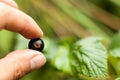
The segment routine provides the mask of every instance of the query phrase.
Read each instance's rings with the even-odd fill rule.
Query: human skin
[[[28,73],[37,69],[41,67],[45,64],[46,60],[45,56],[41,53],[37,51],[28,49],[23,49],[25,50],[17,50],[10,53],[5,57],[1,59],[0,60],[0,71],[1,75],[0,76],[0,80],[17,80],[23,76],[24,76]],[[36,23],[32,18],[21,11],[19,10],[17,4],[13,1],[15,0],[0,0],[0,30],[5,29],[10,31],[17,32],[24,36],[25,38],[30,39],[37,38],[41,38],[43,36],[43,32],[42,31]]]

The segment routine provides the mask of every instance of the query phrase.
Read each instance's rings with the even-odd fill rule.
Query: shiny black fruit
[[[44,47],[44,43],[42,39],[38,38],[34,39],[31,39],[28,45],[29,49],[37,50],[38,51],[42,51]]]

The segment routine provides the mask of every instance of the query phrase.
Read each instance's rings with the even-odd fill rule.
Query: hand
[[[45,64],[46,60],[43,54],[37,51],[26,49],[24,50],[20,50],[9,53],[7,56],[1,59],[0,60],[0,80],[15,80],[20,78],[26,74],[41,67],[41,66]],[[18,8],[18,7],[16,3],[12,0],[0,0],[0,30],[2,29],[6,29],[12,31],[17,32],[24,36],[24,37],[29,39],[42,37],[43,36],[43,32],[42,31],[32,18],[27,15],[16,8]]]

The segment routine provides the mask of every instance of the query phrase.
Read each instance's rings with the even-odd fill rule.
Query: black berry
[[[42,39],[38,38],[34,39],[31,39],[28,45],[29,49],[37,50],[38,51],[42,51],[44,47],[44,43]]]

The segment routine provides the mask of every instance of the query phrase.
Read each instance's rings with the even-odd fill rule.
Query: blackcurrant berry
[[[44,47],[44,43],[42,39],[38,38],[34,38],[36,39],[31,39],[28,45],[29,49],[37,50],[38,51],[42,51]]]

